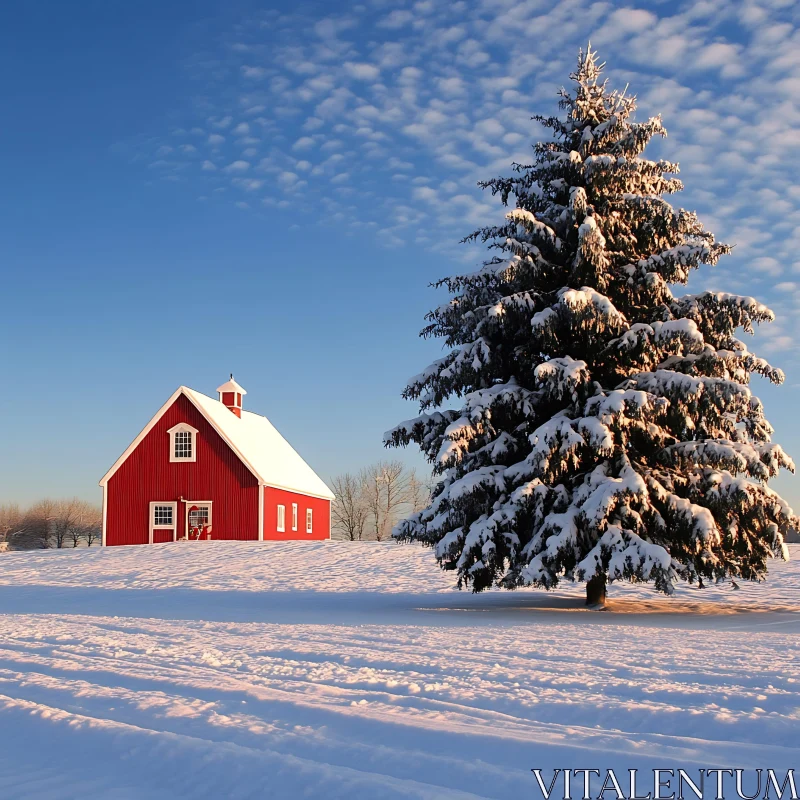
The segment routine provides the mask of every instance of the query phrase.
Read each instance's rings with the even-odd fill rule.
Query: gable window
[[[165,534],[168,539],[174,540],[176,535],[177,502],[169,501],[152,501],[149,505],[149,541],[152,545],[154,541],[154,532],[158,532],[159,535],[158,540],[163,543]]]
[[[170,462],[195,462],[196,458],[197,430],[185,423],[181,423],[168,430],[170,438]]]
[[[188,431],[178,431],[175,435],[175,452],[174,454],[176,459],[182,459],[191,458],[193,453],[192,442],[192,434]]]
[[[298,527],[298,506],[296,503],[292,503],[292,531],[297,531]]]
[[[309,535],[313,532],[313,512],[310,508],[306,510],[306,531]]]
[[[285,505],[277,505],[277,532],[285,532]]]

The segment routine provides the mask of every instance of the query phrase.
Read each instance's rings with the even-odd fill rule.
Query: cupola
[[[219,395],[219,400],[233,413],[241,419],[242,405],[242,398],[247,392],[234,380],[232,372],[229,380],[217,388]]]

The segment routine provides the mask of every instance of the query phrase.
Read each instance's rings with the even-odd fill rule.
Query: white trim
[[[313,508],[306,508],[306,534],[313,534]]]
[[[102,548],[106,546],[107,526],[107,486],[101,486],[102,494],[102,523],[101,544]]]
[[[220,394],[220,403],[222,393],[230,393],[239,394],[243,396],[247,394],[247,391],[236,382],[231,375],[230,379],[218,387],[216,391]]]
[[[277,504],[276,508],[277,512],[276,528],[276,532],[286,532],[286,506],[283,504]]]
[[[332,501],[331,495],[320,494],[314,492],[302,491],[297,488],[264,481],[264,479],[234,444],[205,412],[203,408],[192,398],[187,387],[181,385],[157,412],[112,466],[99,482],[99,486],[105,486],[110,479],[158,422],[165,412],[172,406],[179,396],[184,395],[190,401],[192,405],[211,426],[261,484],[262,486],[284,490],[299,495]]]
[[[259,482],[258,488],[259,494],[258,527],[258,541],[264,541],[264,504],[265,486]]]
[[[317,499],[322,499],[327,501],[331,500],[330,496],[309,492],[295,488],[294,488],[273,483],[265,483],[264,486],[285,491],[292,494],[304,497],[313,497]]]
[[[292,526],[291,530],[295,533],[298,529],[298,503],[292,503]]]
[[[172,540],[176,541],[177,523],[177,501],[150,501],[149,506],[149,544],[153,544],[153,535],[155,530],[172,530]],[[154,510],[155,506],[168,506],[172,508],[172,515],[173,525],[154,525]]]
[[[186,541],[189,541],[189,530],[188,519],[190,506],[208,506],[208,521],[207,525],[208,533],[212,533],[213,529],[213,501],[207,500],[188,500],[182,499],[182,501],[185,505],[184,520],[184,534],[186,538]]]
[[[156,413],[141,431],[138,435],[107,472],[100,480],[100,486],[105,486],[108,481],[152,429],[161,417],[182,393],[185,387],[181,386],[175,391],[161,408]]]
[[[186,423],[182,422],[174,426],[167,431],[170,441],[169,459],[170,463],[192,463],[196,462],[197,450],[197,436],[198,430],[194,428]],[[186,432],[190,433],[191,450],[191,456],[187,457],[177,457],[175,454],[175,442],[176,434],[180,432]]]

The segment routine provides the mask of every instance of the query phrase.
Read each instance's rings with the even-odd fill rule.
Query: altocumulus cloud
[[[368,0],[348,13],[331,15],[323,3],[314,17],[274,13],[240,19],[234,27],[210,33],[204,49],[216,57],[191,63],[202,105],[188,103],[179,128],[148,137],[150,174],[197,183],[197,193],[220,202],[245,202],[220,187],[259,195],[261,209],[319,208],[320,223],[373,231],[382,244],[447,250],[475,225],[500,219],[500,205],[477,190],[476,181],[508,171],[510,161],[527,162],[531,143],[541,134],[531,115],[556,112],[556,93],[573,67],[578,47],[590,40],[609,63],[608,80],[638,93],[641,117],[661,112],[670,135],[651,150],[654,155],[680,161],[687,189],[675,202],[696,209],[719,238],[737,245],[716,288],[749,289],[754,283],[783,319],[766,338],[773,349],[794,350],[799,292],[772,290],[800,272],[800,169],[792,156],[800,126],[800,53],[799,13],[793,4],[762,0],[619,5],[569,0],[545,8],[522,0],[423,1],[390,10],[379,0]],[[462,258],[474,262],[480,255],[465,246]],[[247,168],[256,174],[246,184],[239,176]],[[156,155],[163,146],[175,148],[167,158]]]

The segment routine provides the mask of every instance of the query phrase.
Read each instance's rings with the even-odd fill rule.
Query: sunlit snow
[[[0,557],[0,798],[365,798],[538,798],[530,768],[795,767],[800,717],[800,610],[797,600],[800,546],[792,546],[794,562],[772,562],[769,582],[735,589],[730,583],[701,590],[680,585],[670,599],[645,586],[612,585],[607,613],[584,610],[582,588],[473,594],[453,590],[453,574],[440,572],[430,551],[396,544],[206,542],[92,550],[4,553]]]

